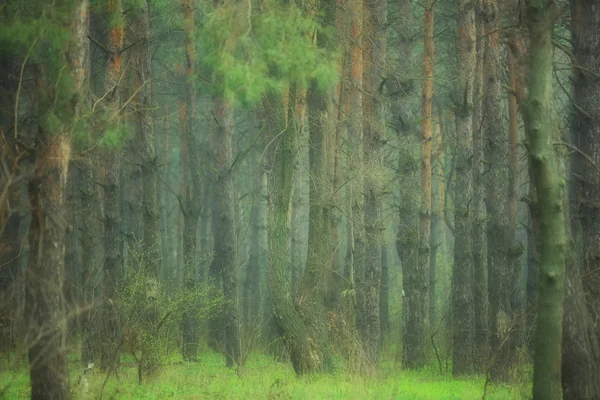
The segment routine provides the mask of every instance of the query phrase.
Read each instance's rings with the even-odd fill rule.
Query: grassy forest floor
[[[119,373],[119,381],[112,375],[103,390],[103,399],[249,399],[311,399],[404,399],[459,400],[482,399],[486,379],[481,376],[463,380],[452,380],[451,375],[426,370],[418,372],[403,371],[391,363],[384,363],[377,378],[364,379],[340,373],[330,375],[322,374],[297,378],[291,365],[277,362],[263,355],[253,355],[244,368],[238,371],[226,369],[223,356],[215,353],[203,353],[198,363],[188,363],[173,361],[162,367],[154,377],[150,377],[141,385],[137,385],[137,374],[135,364],[123,358],[122,369]],[[0,398],[13,399],[26,399],[30,397],[27,365],[24,360],[15,371],[8,373],[5,360],[0,369]],[[71,372],[71,383],[74,399],[98,399],[106,374],[98,371],[88,377],[87,394],[81,382],[81,371],[74,367]],[[522,399],[528,388],[527,384],[511,386],[496,386],[489,384],[485,399]],[[72,367],[80,364],[73,359]]]

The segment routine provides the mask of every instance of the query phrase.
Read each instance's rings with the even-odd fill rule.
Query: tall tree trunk
[[[433,9],[435,1],[427,0],[425,4],[424,33],[423,85],[422,102],[422,113],[420,137],[421,160],[420,171],[420,197],[421,201],[419,215],[419,251],[418,266],[414,288],[419,298],[417,305],[419,318],[416,322],[420,325],[420,332],[424,337],[428,331],[428,304],[433,299],[429,299],[430,269],[430,261],[432,193],[432,172],[431,159],[432,137],[432,120],[434,65],[435,60],[433,32],[434,28]]]
[[[96,361],[98,355],[98,345],[99,337],[95,323],[95,317],[97,310],[95,310],[95,289],[98,278],[98,264],[96,260],[96,238],[100,231],[98,220],[98,200],[97,191],[94,182],[94,171],[91,156],[83,156],[82,160],[78,162],[79,174],[78,190],[79,194],[80,223],[81,235],[80,239],[82,268],[81,275],[81,286],[83,301],[83,314],[81,320],[81,361],[84,366]]]
[[[267,127],[268,139],[272,142],[268,149],[269,163],[269,185],[270,189],[268,200],[269,205],[268,222],[269,256],[269,284],[271,296],[271,305],[275,322],[286,342],[292,363],[297,374],[302,374],[323,370],[323,355],[318,345],[318,340],[305,324],[295,307],[292,295],[289,276],[290,271],[288,216],[292,191],[293,170],[292,166],[297,153],[297,134],[291,124],[286,127],[284,112],[278,97],[270,93],[265,96],[263,103],[269,120]]]
[[[268,178],[265,169],[266,165],[261,158],[258,162],[258,177],[255,183],[254,194],[251,216],[251,246],[245,285],[245,317],[246,325],[250,328],[252,336],[255,334],[260,335],[259,328],[262,322],[260,313],[261,305],[265,292],[261,282],[261,276],[266,267],[267,246],[266,243],[266,206],[265,201],[267,197],[267,182]],[[257,157],[262,156],[257,150]]]
[[[102,340],[101,368],[107,369],[118,364],[118,358],[114,358],[114,351],[120,340],[120,330],[118,323],[117,311],[115,308],[118,282],[122,265],[120,181],[120,170],[121,162],[120,149],[113,149],[105,148],[103,160],[105,164],[104,175],[104,242],[105,256],[103,272],[103,279]],[[124,19],[121,0],[116,0],[108,3],[109,19],[111,23],[108,34],[109,38],[106,70],[104,84],[104,91],[109,93],[106,102],[106,107],[117,114],[120,101],[118,84],[121,77],[121,49],[124,37]]]
[[[551,117],[553,114],[552,99],[553,44],[552,37],[554,19],[552,0],[526,0],[526,20],[530,35],[528,87],[529,91],[527,99],[523,106],[525,129],[529,145],[528,151],[533,173],[534,183],[537,189],[541,231],[541,253],[538,313],[535,342],[533,400],[549,400],[562,398],[561,385],[561,355],[565,260],[567,250],[565,216],[563,208],[564,178],[560,173],[559,160],[554,147],[557,138]]]
[[[599,210],[593,205],[598,196],[600,186],[596,169],[578,153],[574,153],[571,159],[569,194],[569,202],[576,204],[575,215],[571,217],[571,244],[566,266],[565,296],[563,322],[562,371],[563,398],[567,400],[600,398],[600,383],[597,378],[600,373],[600,349],[598,335],[598,330],[594,331],[594,320],[590,314],[598,311],[593,303],[598,300],[597,293],[598,274],[593,263],[598,262],[593,255],[597,245],[592,244],[594,239],[585,235],[597,235]],[[596,162],[600,159],[600,125],[598,118],[600,111],[598,104],[600,97],[600,82],[587,71],[598,70],[600,63],[597,58],[600,47],[600,10],[588,1],[572,0],[571,23],[574,42],[573,51],[577,64],[575,68],[574,102],[578,107],[574,108],[575,122],[572,128],[573,144],[584,151]],[[586,225],[586,234],[581,230]],[[581,278],[586,273],[585,281]]]
[[[351,40],[350,69],[350,114],[348,124],[348,135],[351,148],[348,163],[348,168],[352,173],[354,178],[349,183],[351,213],[352,217],[349,221],[352,239],[349,264],[351,281],[354,291],[356,309],[352,309],[352,318],[356,321],[351,323],[358,328],[362,326],[361,318],[364,307],[362,282],[364,259],[364,220],[362,202],[363,198],[358,194],[357,185],[362,183],[363,167],[363,141],[364,137],[363,128],[363,70],[364,66],[362,42],[363,36],[363,15],[364,11],[363,0],[352,0],[348,6],[350,13],[350,36]]]
[[[405,296],[403,300],[403,315],[404,313],[402,364],[404,368],[418,369],[424,367],[426,363],[426,347],[427,303],[429,279],[429,243],[424,243],[425,239],[429,242],[430,225],[431,185],[431,166],[430,162],[431,140],[431,128],[434,63],[434,43],[433,39],[434,19],[434,1],[428,0],[425,4],[424,27],[423,84],[423,91],[421,108],[421,132],[420,136],[421,150],[420,188],[421,192],[419,228],[417,228],[414,214],[417,210],[416,205],[404,200],[400,210],[401,226],[398,230],[397,244],[399,255],[403,265],[403,284]],[[411,154],[406,154],[406,161],[402,160],[402,153],[400,163],[404,163],[404,173],[411,175],[417,170],[416,160],[411,160]],[[406,12],[411,12],[408,5],[401,4]],[[409,198],[415,194],[407,192],[405,197]],[[415,182],[415,189],[419,190]],[[416,248],[418,242],[418,254]]]
[[[196,71],[196,57],[194,36],[195,32],[195,7],[192,0],[183,0],[183,8],[185,17],[184,24],[184,38],[186,61],[186,83],[185,87],[186,97],[183,119],[183,129],[182,144],[185,144],[183,173],[187,170],[190,177],[190,184],[180,196],[180,204],[183,216],[184,233],[183,240],[184,277],[183,281],[184,287],[187,291],[195,290],[197,283],[197,265],[198,259],[196,245],[196,229],[202,206],[202,172],[200,168],[200,146],[195,128],[196,114],[196,89],[194,83]],[[184,345],[182,349],[184,359],[195,362],[198,338],[196,322],[189,313],[184,313],[182,320],[182,333]]]
[[[333,126],[334,136],[329,142],[328,156],[331,164],[328,168],[331,175],[332,192],[333,196],[331,202],[335,205],[340,204],[340,193],[341,161],[340,152],[345,125],[346,116],[349,104],[348,87],[348,80],[349,48],[347,39],[348,35],[348,16],[346,11],[342,6],[344,0],[337,0],[335,15],[336,33],[336,47],[342,51],[339,75],[340,80],[335,89],[333,105],[333,112],[335,119]],[[329,276],[326,301],[326,308],[339,313],[340,293],[346,285],[341,278],[343,271],[340,265],[340,254],[341,250],[340,233],[342,214],[335,206],[331,211],[331,236],[330,240],[331,246],[331,272]]]
[[[472,206],[473,211],[472,234],[472,247],[474,274],[473,298],[474,302],[474,320],[475,336],[474,361],[475,365],[478,370],[487,362],[488,319],[486,314],[487,294],[485,252],[486,252],[485,229],[484,190],[483,174],[484,148],[483,141],[484,105],[482,99],[484,91],[484,70],[483,66],[485,49],[485,36],[484,21],[481,10],[481,1],[478,6],[478,12],[476,16],[477,33],[476,54],[476,65],[474,79],[473,104],[473,190]]]
[[[84,0],[75,2],[57,2],[54,7],[60,19],[53,21],[69,31],[70,37],[63,45],[64,52],[58,56],[73,81],[66,93],[54,92],[54,83],[58,78],[52,75],[46,76],[43,66],[38,66],[34,82],[39,93],[39,110],[42,117],[47,111],[50,104],[60,105],[63,126],[60,131],[50,131],[42,124],[36,137],[34,174],[29,183],[29,195],[32,219],[29,230],[30,256],[26,274],[26,295],[25,312],[28,329],[27,333],[32,399],[69,399],[71,395],[69,385],[68,365],[65,345],[67,322],[67,316],[63,297],[66,215],[65,199],[68,171],[71,149],[70,134],[78,117],[82,87],[85,77],[86,36],[88,32],[88,3]]]
[[[364,305],[362,320],[363,325],[362,329],[363,345],[367,356],[373,362],[377,362],[380,343],[380,311],[379,307],[381,278],[381,247],[383,243],[383,220],[381,215],[384,180],[381,175],[383,168],[383,146],[386,136],[385,106],[380,88],[383,88],[382,78],[384,71],[377,70],[385,65],[386,49],[387,0],[378,0],[365,3],[366,7],[366,14],[369,27],[365,36],[366,42],[370,42],[369,51],[369,63],[365,62],[365,82],[363,99],[368,105],[364,116],[364,183],[365,263],[362,277]]]
[[[219,267],[223,288],[223,294],[226,302],[224,306],[222,320],[225,337],[225,349],[228,367],[232,367],[240,363],[239,321],[238,308],[238,281],[237,258],[237,244],[235,226],[235,201],[232,151],[233,113],[231,106],[223,97],[215,98],[215,111],[214,115],[218,126],[214,131],[215,137],[217,165],[217,180],[214,186],[218,214],[212,216],[218,218],[215,235],[218,239],[215,246],[215,257],[220,263]]]
[[[484,137],[486,162],[489,166],[486,172],[486,207],[489,218],[487,229],[487,241],[491,244],[488,249],[488,274],[490,337],[491,350],[494,354],[490,372],[490,379],[495,382],[504,382],[508,380],[513,357],[511,351],[514,344],[514,313],[511,306],[512,290],[510,275],[512,265],[509,253],[514,233],[508,223],[508,143],[503,121],[501,79],[502,69],[498,26],[499,14],[496,0],[484,0],[481,9],[486,37],[483,67],[485,79],[484,94],[485,133]]]
[[[456,144],[456,189],[454,201],[455,215],[455,247],[452,283],[453,348],[452,353],[454,377],[472,373],[473,363],[471,352],[474,336],[473,276],[472,239],[471,235],[472,219],[472,210],[469,204],[472,198],[473,150],[472,125],[474,74],[476,62],[475,21],[475,11],[468,0],[460,0],[458,7],[457,22],[457,36],[458,76],[456,82],[455,92],[460,102],[456,112],[457,139]]]
[[[379,303],[380,313],[380,350],[384,349],[384,345],[389,345],[390,327],[390,314],[389,297],[390,279],[388,253],[388,246],[384,243],[381,247],[381,286]]]
[[[151,33],[150,28],[148,2],[144,1],[139,11],[138,20],[136,25],[141,36],[139,45],[136,51],[137,68],[136,73],[140,87],[136,104],[136,122],[138,139],[141,143],[141,151],[143,190],[143,201],[142,199],[144,228],[143,235],[144,250],[148,264],[146,267],[149,275],[159,279],[162,260],[159,221],[157,184],[158,180],[158,161],[156,156],[153,112],[154,106],[151,70],[152,56],[150,40]]]
[[[443,146],[442,142],[440,124],[436,123],[433,128],[432,137],[432,208],[431,231],[431,249],[429,273],[429,325],[432,329],[436,326],[437,320],[437,300],[439,297],[439,290],[438,279],[440,278],[437,273],[438,265],[438,255],[442,245],[442,221],[443,205],[440,201],[439,182],[440,178],[443,173],[441,167],[440,158],[443,157]],[[441,279],[445,279],[442,275]]]
[[[596,334],[600,341],[600,325],[597,321],[600,320],[600,250],[598,244],[600,240],[600,177],[595,166],[600,165],[600,85],[597,72],[600,67],[600,62],[598,58],[600,31],[598,24],[600,20],[600,12],[596,3],[592,1],[572,0],[572,25],[575,39],[574,50],[577,64],[575,90],[575,103],[578,107],[576,118],[576,122],[580,135],[580,149],[586,152],[594,163],[586,162],[581,162],[581,179],[582,191],[579,206],[579,213],[581,218],[583,245],[583,269],[582,273],[586,275],[584,286],[593,320],[596,321]]]

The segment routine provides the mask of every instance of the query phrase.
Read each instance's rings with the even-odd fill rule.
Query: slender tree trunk
[[[579,255],[581,234],[579,221],[571,224],[580,231],[570,233],[572,238],[566,265],[565,292],[564,309],[570,311],[564,313],[563,318],[562,369],[562,381],[563,399],[568,400],[591,399],[600,398],[600,381],[596,378],[600,372],[600,347],[594,331],[593,321],[590,317],[583,287]],[[576,179],[575,175],[571,174],[571,179]],[[570,225],[567,225],[567,230],[570,231]]]
[[[529,144],[529,156],[533,172],[534,183],[537,189],[541,231],[540,283],[535,344],[533,394],[533,400],[549,400],[562,398],[561,383],[561,355],[565,260],[567,248],[565,228],[565,216],[563,208],[564,180],[560,173],[559,162],[554,146],[556,139],[552,119],[552,89],[553,49],[552,36],[554,19],[552,1],[544,0],[526,0],[526,20],[530,35],[528,87],[529,91],[523,110],[526,131]]]
[[[390,316],[389,293],[390,284],[389,283],[390,279],[388,253],[388,246],[384,243],[381,247],[381,286],[379,303],[380,311],[380,350],[385,349],[385,346],[389,345],[390,327]]]
[[[383,86],[382,77],[384,73],[377,69],[385,64],[386,48],[387,0],[378,0],[366,3],[366,12],[369,28],[365,37],[367,42],[372,43],[369,47],[370,54],[364,68],[365,82],[363,100],[367,105],[364,115],[364,191],[365,253],[364,275],[362,275],[364,304],[362,319],[363,346],[369,359],[373,362],[377,362],[380,345],[380,311],[379,306],[381,278],[381,247],[383,243],[383,221],[381,215],[384,182],[380,174],[383,169],[383,146],[386,136],[385,107],[380,90]]]
[[[183,0],[183,7],[185,18],[184,25],[186,65],[186,83],[185,87],[186,95],[185,107],[183,109],[183,133],[181,141],[187,151],[183,151],[183,174],[187,172],[190,178],[190,184],[180,196],[180,205],[182,209],[184,231],[183,235],[184,287],[187,291],[195,290],[197,283],[197,272],[198,258],[196,246],[196,229],[202,206],[202,172],[200,168],[200,146],[195,128],[196,114],[196,92],[194,82],[196,71],[196,58],[194,37],[195,33],[195,8],[192,0]],[[197,348],[198,336],[196,322],[190,313],[184,313],[182,320],[182,333],[184,345],[182,349],[184,359],[195,362]]]
[[[598,196],[600,186],[596,169],[578,153],[574,153],[571,159],[569,194],[569,202],[577,205],[567,229],[571,228],[571,244],[566,266],[565,295],[563,323],[562,372],[563,398],[567,400],[600,398],[600,383],[597,378],[600,373],[600,349],[598,335],[598,328],[594,329],[594,317],[598,316],[594,303],[598,301],[597,293],[598,273],[594,270],[596,259],[593,255],[597,245],[591,243],[598,237],[597,222],[600,213],[594,203]],[[600,11],[592,2],[573,0],[571,4],[571,25],[574,41],[573,52],[578,64],[575,69],[574,100],[577,107],[573,111],[575,115],[575,122],[572,129],[573,144],[589,155],[595,163],[600,159],[599,143],[600,125],[597,118],[600,114],[598,104],[600,97],[600,82],[588,72],[598,70],[600,64],[596,56],[600,50]],[[582,226],[587,227],[584,233]]]
[[[397,129],[404,128],[402,133],[406,136],[407,145],[400,147],[398,169],[401,179],[407,183],[400,188],[400,205],[399,210],[400,222],[397,233],[396,244],[398,254],[402,264],[404,297],[403,298],[402,360],[403,368],[418,369],[424,367],[426,360],[425,352],[426,344],[424,329],[427,307],[424,302],[427,295],[427,282],[423,286],[423,279],[428,280],[428,275],[420,276],[417,252],[419,241],[419,229],[416,218],[420,205],[414,198],[419,191],[417,172],[419,170],[418,157],[415,153],[416,142],[417,137],[412,130],[405,127],[404,118],[400,117]],[[423,84],[424,96],[427,88],[433,88],[432,84],[425,82],[433,79],[434,48],[433,37],[433,3],[428,1],[424,19],[426,50],[424,56]],[[399,14],[405,23],[400,28],[403,33],[407,25],[412,22],[412,13],[410,1],[401,1],[399,5]],[[408,35],[401,38],[401,49],[409,54],[413,42]],[[409,62],[401,67],[408,75],[411,67]],[[399,100],[401,104],[409,102],[409,93]],[[410,118],[410,113],[404,109],[399,115]]]
[[[349,222],[351,231],[352,240],[350,257],[351,281],[354,291],[354,295],[356,300],[351,319],[355,319],[355,325],[359,330],[363,325],[361,319],[364,306],[362,279],[364,261],[364,224],[362,198],[356,184],[363,182],[363,100],[363,70],[364,66],[362,42],[363,36],[363,0],[352,0],[348,5],[350,12],[350,36],[351,40],[350,69],[350,114],[348,123],[348,135],[351,148],[348,163],[348,169],[352,172],[354,179],[349,183],[350,197],[350,203],[352,218]]]
[[[258,177],[255,184],[251,220],[251,242],[250,255],[245,285],[245,319],[247,326],[251,329],[251,333],[260,335],[259,328],[262,322],[260,313],[263,297],[265,293],[261,280],[262,271],[266,269],[267,246],[266,245],[266,215],[267,183],[268,178],[265,169],[266,165],[261,159],[258,163]],[[257,151],[257,156],[260,157],[261,153]]]
[[[95,290],[98,279],[98,265],[96,261],[96,238],[100,230],[98,215],[98,202],[97,189],[94,183],[94,171],[91,156],[84,156],[82,160],[77,164],[79,169],[79,180],[78,185],[80,210],[81,214],[80,222],[81,236],[80,240],[82,269],[81,274],[81,285],[83,301],[82,305],[83,311],[81,322],[81,361],[84,366],[97,360],[99,336],[96,331],[95,316],[97,312],[95,302]]]
[[[473,288],[475,337],[474,360],[477,369],[487,363],[488,318],[486,314],[487,294],[485,252],[486,252],[485,229],[484,192],[485,187],[483,181],[484,151],[483,138],[484,110],[482,98],[484,91],[484,70],[485,36],[484,21],[481,10],[482,6],[480,2],[476,19],[477,30],[476,59],[476,65],[474,78],[473,105],[473,192],[472,206],[473,212],[472,237],[472,248],[474,272],[474,284]]]
[[[429,326],[433,329],[437,323],[437,314],[438,308],[437,299],[439,298],[440,286],[437,281],[441,278],[437,275],[438,264],[438,254],[442,247],[442,214],[443,205],[440,201],[439,182],[440,178],[443,173],[441,167],[440,158],[443,157],[443,146],[442,142],[440,124],[438,123],[434,125],[432,136],[432,209],[431,232],[431,249],[429,273]],[[445,279],[442,275],[441,279]]]
[[[103,329],[102,340],[101,368],[108,369],[118,363],[118,359],[114,359],[114,349],[120,341],[120,331],[115,305],[117,301],[117,287],[122,265],[120,181],[120,174],[121,158],[119,149],[111,149],[105,148],[103,160],[105,165],[104,174],[104,242],[105,256],[103,272],[103,296],[102,325]],[[124,19],[121,0],[117,0],[108,3],[109,18],[111,22],[109,37],[106,71],[104,85],[104,91],[109,93],[106,102],[106,107],[118,112],[120,101],[118,83],[121,76],[121,55],[120,50],[123,44],[124,32]]]
[[[223,319],[225,338],[225,349],[228,367],[232,367],[240,363],[239,321],[238,308],[238,279],[237,256],[237,244],[235,226],[235,205],[234,178],[232,168],[232,146],[233,122],[233,112],[230,105],[224,98],[216,98],[215,103],[215,117],[217,121],[218,127],[215,131],[216,137],[217,177],[217,181],[214,187],[216,199],[218,203],[217,226],[218,244],[215,248],[215,258],[220,261],[220,271],[223,287],[223,293],[225,301]]]
[[[427,315],[430,299],[429,300],[430,268],[431,223],[432,197],[432,172],[431,159],[432,137],[432,113],[433,97],[434,63],[435,59],[433,34],[434,26],[433,8],[436,2],[428,0],[425,3],[424,31],[423,82],[422,105],[422,113],[420,137],[421,160],[420,173],[420,181],[421,201],[419,215],[419,257],[414,290],[418,293],[419,301],[414,305],[418,308],[415,311],[419,317],[417,321],[421,335],[425,336],[428,331],[428,320]],[[417,366],[421,366],[419,361],[416,361]],[[422,353],[426,358],[426,352]],[[425,358],[422,362],[426,362]]]
[[[329,141],[328,157],[331,164],[328,168],[331,174],[332,194],[333,192],[332,205],[340,204],[340,193],[341,161],[340,152],[345,125],[346,116],[349,104],[348,87],[348,80],[349,48],[347,39],[349,31],[348,23],[349,19],[346,11],[343,7],[343,0],[337,0],[335,15],[336,33],[336,47],[342,51],[340,72],[340,80],[335,89],[333,110],[335,117],[333,128],[335,133],[333,138]],[[331,236],[330,240],[331,246],[331,271],[327,289],[326,306],[329,310],[339,313],[340,293],[347,284],[341,279],[344,272],[340,265],[340,254],[342,247],[340,241],[340,223],[343,215],[334,207],[331,211]]]
[[[592,1],[572,0],[572,25],[575,39],[574,52],[578,66],[575,70],[576,75],[575,92],[575,103],[578,107],[576,113],[576,124],[580,133],[580,149],[586,153],[594,163],[586,162],[581,162],[582,190],[579,206],[579,213],[581,218],[583,245],[583,268],[582,272],[586,277],[583,282],[588,301],[588,305],[594,321],[600,320],[600,250],[598,244],[600,240],[600,178],[596,166],[600,165],[600,84],[597,73],[600,67],[600,62],[597,56],[600,46],[598,42],[600,35],[600,29],[597,25],[600,21],[600,12],[596,3]],[[600,342],[600,324],[596,323],[596,334]]]
[[[46,107],[54,101],[61,106],[64,126],[59,132],[49,131],[41,124],[36,141],[34,174],[29,183],[29,196],[32,218],[29,230],[30,256],[26,274],[26,295],[25,312],[28,328],[27,337],[32,399],[69,399],[71,395],[69,385],[68,363],[65,345],[67,322],[67,316],[63,297],[66,215],[65,198],[71,147],[69,134],[78,116],[82,87],[85,77],[85,49],[88,30],[88,1],[78,1],[74,3],[60,2],[54,5],[59,16],[68,20],[55,22],[67,28],[71,35],[64,47],[65,51],[60,56],[65,63],[66,71],[72,78],[72,84],[67,95],[53,91],[55,78],[46,76],[42,66],[37,67],[35,79],[36,88],[39,92],[39,110],[41,115],[48,111]]]
[[[149,17],[148,2],[144,1],[136,24],[141,36],[140,43],[136,52],[137,64],[137,79],[140,85],[136,105],[136,116],[137,134],[141,144],[142,175],[143,185],[143,197],[142,201],[144,228],[143,235],[144,249],[148,263],[146,267],[150,275],[158,279],[160,275],[160,268],[162,261],[159,221],[157,185],[158,181],[158,162],[156,154],[153,114],[154,104],[152,89],[152,78],[151,74],[152,50],[149,39],[151,35]]]
[[[473,361],[471,355],[474,337],[473,276],[472,239],[471,235],[472,219],[472,210],[468,203],[472,200],[473,149],[472,134],[474,70],[476,64],[475,13],[468,0],[461,0],[458,5],[457,24],[457,34],[458,74],[455,90],[460,99],[460,105],[456,112],[457,139],[456,144],[456,189],[454,201],[455,215],[455,248],[452,278],[452,299],[453,345],[452,356],[454,377],[471,373],[473,369]]]
[[[502,108],[501,63],[498,24],[499,14],[496,0],[484,0],[481,9],[486,36],[483,66],[485,77],[484,93],[485,133],[485,150],[486,162],[489,166],[486,172],[486,207],[489,218],[487,230],[487,241],[492,244],[488,250],[489,270],[488,275],[490,335],[491,350],[494,354],[489,378],[496,382],[506,382],[509,377],[510,368],[514,357],[511,350],[514,343],[514,313],[511,307],[512,289],[510,276],[513,264],[509,253],[514,236],[514,232],[508,224],[508,145]]]

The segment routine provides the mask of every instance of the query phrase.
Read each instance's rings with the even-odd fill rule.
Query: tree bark
[[[149,17],[149,2],[144,1],[138,14],[137,28],[141,35],[136,53],[137,68],[136,73],[140,88],[136,100],[136,117],[137,133],[141,146],[143,193],[142,207],[143,211],[143,224],[144,228],[143,235],[144,250],[148,264],[146,267],[149,274],[157,279],[159,278],[162,258],[159,222],[158,199],[157,185],[158,181],[158,162],[156,154],[153,113],[154,103],[152,89],[153,85],[151,72],[152,50],[149,39],[151,35]]]
[[[564,289],[565,258],[567,249],[564,212],[563,208],[564,178],[560,173],[559,162],[554,146],[557,137],[550,117],[553,113],[552,106],[552,89],[553,49],[552,36],[554,20],[553,9],[553,2],[549,0],[526,0],[526,21],[530,37],[529,57],[528,96],[523,106],[523,112],[527,137],[529,144],[529,157],[533,172],[534,183],[537,189],[541,231],[540,283],[538,301],[538,313],[535,342],[533,393],[533,400],[549,400],[562,398],[561,383],[561,354]]]
[[[42,117],[47,111],[50,104],[58,104],[61,108],[62,126],[59,131],[50,131],[48,126],[41,124],[36,138],[34,174],[29,183],[29,195],[32,219],[29,230],[30,256],[26,272],[25,301],[25,312],[28,328],[27,339],[32,399],[69,399],[71,395],[69,385],[68,364],[65,343],[68,318],[63,296],[66,216],[66,189],[71,147],[69,135],[78,117],[82,87],[85,77],[85,40],[88,30],[88,2],[83,0],[75,2],[58,2],[54,6],[60,19],[53,21],[71,34],[63,46],[64,52],[57,56],[65,65],[65,69],[72,79],[72,85],[66,94],[55,92],[53,82],[57,79],[54,75],[46,76],[43,66],[39,66],[35,75],[36,88],[39,92],[39,110]]]
[[[483,180],[484,152],[483,132],[484,116],[484,105],[482,100],[484,91],[484,74],[485,32],[481,1],[478,6],[478,11],[476,17],[477,40],[476,45],[476,64],[474,80],[473,103],[473,192],[472,206],[473,212],[472,237],[472,248],[474,272],[474,284],[473,288],[475,341],[474,358],[475,366],[478,370],[487,363],[488,352],[488,317],[486,313],[487,296],[486,265],[485,255],[486,251],[485,230],[485,211],[484,207],[485,187]]]
[[[600,373],[600,349],[598,336],[598,329],[594,330],[594,318],[599,310],[593,304],[598,301],[597,293],[598,273],[594,271],[596,259],[593,255],[598,243],[593,240],[598,237],[597,223],[600,213],[594,204],[598,196],[600,186],[596,169],[578,153],[574,153],[571,158],[569,194],[569,202],[577,205],[567,229],[570,228],[571,244],[566,266],[565,295],[563,323],[562,372],[563,398],[567,400],[600,398],[600,383],[597,378]],[[574,101],[578,107],[574,107],[575,121],[572,127],[573,144],[586,153],[596,162],[600,159],[600,124],[597,119],[600,114],[598,103],[600,96],[600,82],[586,71],[597,71],[600,65],[597,55],[600,50],[600,10],[590,1],[572,0],[571,5],[571,26],[574,41],[573,52],[578,64],[575,68]],[[582,226],[587,227],[584,233]]]
[[[452,278],[452,295],[453,345],[452,355],[454,376],[467,375],[473,371],[473,362],[471,354],[474,333],[473,276],[472,239],[471,235],[472,219],[472,210],[469,204],[472,198],[473,150],[472,125],[474,73],[476,62],[475,21],[475,10],[467,0],[461,0],[458,7],[457,22],[457,36],[458,74],[455,91],[459,103],[456,113],[457,138],[456,145],[456,188],[454,205],[455,209],[455,248]]]
[[[486,172],[486,207],[489,218],[487,229],[487,242],[491,244],[488,249],[488,275],[490,338],[491,350],[493,354],[490,372],[490,379],[495,382],[508,382],[510,369],[514,359],[515,331],[514,326],[516,310],[512,310],[511,298],[513,290],[511,277],[514,264],[510,252],[515,233],[509,225],[508,216],[508,145],[502,108],[502,91],[501,82],[503,72],[501,62],[498,23],[500,16],[496,0],[486,0],[482,2],[481,11],[486,36],[483,66],[485,79],[484,91],[485,95],[484,102],[485,124],[484,137],[486,162],[489,166]]]
[[[600,37],[600,29],[597,25],[600,21],[600,13],[597,5],[594,1],[572,0],[572,24],[574,36],[574,54],[578,65],[575,69],[576,78],[574,103],[578,106],[575,117],[575,123],[580,133],[580,149],[590,157],[594,164],[583,160],[580,164],[581,172],[581,196],[579,204],[579,214],[581,218],[583,245],[583,257],[582,272],[585,276],[583,283],[587,296],[589,308],[596,327],[596,337],[600,340],[600,277],[600,250],[598,244],[600,240],[600,177],[596,166],[600,165],[600,95],[600,82],[597,75],[600,65],[597,55],[600,48],[598,41]]]
[[[382,76],[386,73],[378,69],[385,65],[386,49],[387,0],[365,2],[369,25],[365,38],[367,42],[372,43],[369,47],[370,54],[369,63],[365,62],[365,82],[363,99],[368,105],[364,118],[364,189],[365,254],[364,275],[362,276],[364,305],[362,320],[363,324],[362,328],[363,346],[367,356],[373,362],[377,362],[380,345],[380,311],[379,306],[381,278],[381,247],[383,243],[383,222],[381,214],[384,182],[383,173],[383,145],[386,139],[385,105],[382,98],[381,88],[383,88]]]
[[[196,246],[196,229],[202,206],[202,176],[200,156],[200,148],[196,131],[196,88],[194,84],[196,71],[195,32],[195,7],[192,0],[183,0],[183,8],[185,17],[184,24],[184,38],[186,65],[185,105],[183,111],[183,130],[182,143],[187,151],[183,152],[183,164],[182,173],[187,173],[191,181],[180,196],[180,205],[182,210],[184,227],[183,242],[184,288],[188,291],[195,291],[197,283],[198,256]],[[184,345],[182,351],[184,359],[195,362],[197,348],[198,336],[196,322],[190,314],[184,313],[182,320],[182,333]]]
[[[118,363],[118,358],[114,359],[114,350],[120,340],[117,311],[115,307],[117,300],[117,287],[122,266],[120,180],[120,170],[121,162],[120,149],[114,149],[104,148],[103,160],[105,165],[104,174],[104,242],[105,256],[103,272],[103,277],[102,341],[101,368],[108,369]],[[121,55],[120,51],[123,44],[124,32],[124,19],[121,0],[116,0],[108,3],[109,18],[111,22],[109,34],[107,61],[104,84],[104,91],[109,93],[106,100],[106,107],[117,112],[120,106],[120,98],[118,84],[121,77]]]
[[[420,172],[420,183],[419,224],[417,229],[412,213],[417,210],[415,206],[401,206],[401,224],[406,226],[399,228],[397,243],[400,257],[403,263],[403,284],[405,296],[403,300],[403,311],[404,315],[402,364],[404,368],[419,369],[426,365],[426,342],[427,313],[428,309],[430,218],[431,198],[431,130],[434,60],[434,43],[433,39],[434,21],[434,4],[433,0],[427,0],[425,4],[424,24],[423,89],[421,109],[420,154],[421,167]],[[411,174],[417,167],[409,156],[404,167],[405,172]],[[418,253],[414,250],[418,242]],[[409,197],[416,194],[406,193]]]
[[[290,123],[286,128],[284,111],[278,96],[270,93],[265,96],[263,102],[269,121],[267,127],[267,143],[271,143],[267,150],[269,160],[268,167],[269,185],[270,189],[268,199],[269,208],[268,219],[269,263],[269,284],[271,296],[271,305],[275,322],[287,345],[292,363],[297,374],[303,374],[323,370],[323,355],[318,345],[319,340],[308,328],[295,308],[291,290],[289,275],[290,270],[288,217],[292,188],[293,170],[292,165],[297,153],[297,134]]]
[[[212,216],[218,218],[215,235],[219,237],[215,249],[215,257],[220,263],[219,267],[223,288],[225,302],[222,319],[225,336],[225,349],[227,361],[227,366],[231,368],[240,363],[240,355],[238,301],[238,279],[237,256],[237,244],[235,226],[235,201],[232,151],[233,113],[231,106],[226,99],[219,97],[215,99],[215,111],[214,116],[218,127],[214,130],[216,146],[217,168],[217,180],[214,186],[218,212]]]

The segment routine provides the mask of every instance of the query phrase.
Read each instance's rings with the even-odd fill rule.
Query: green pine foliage
[[[283,5],[278,2],[270,1],[265,4],[262,12],[252,13],[248,11],[248,3],[244,2],[204,10],[204,21],[197,33],[198,54],[202,63],[212,71],[210,90],[216,94],[220,94],[230,101],[243,104],[251,104],[259,101],[264,93],[269,92],[282,93],[290,82],[294,81],[305,87],[310,79],[316,79],[320,87],[327,88],[335,84],[338,79],[337,72],[338,54],[323,51],[315,45],[314,35],[332,35],[331,31],[320,26],[314,17],[307,16],[304,11],[292,4]]]

